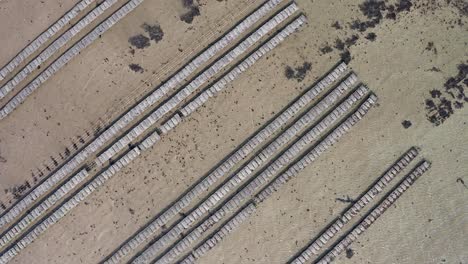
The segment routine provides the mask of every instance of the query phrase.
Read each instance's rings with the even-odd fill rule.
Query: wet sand
[[[448,77],[457,75],[457,65],[466,61],[466,32],[468,19],[452,6],[443,6],[431,12],[428,7],[415,7],[396,15],[396,20],[384,19],[375,27],[361,33],[349,28],[349,23],[357,18],[366,20],[357,6],[363,1],[348,0],[331,3],[324,0],[313,1],[297,0],[298,4],[308,17],[309,23],[259,62],[156,145],[119,173],[16,257],[12,263],[96,263],[174,199],[197,179],[340,59],[341,51],[334,47],[337,38],[344,40],[356,35],[360,38],[348,47],[352,57],[350,66],[379,98],[379,104],[338,143],[258,208],[255,214],[202,259],[199,263],[284,263],[305,245],[347,205],[335,199],[348,196],[355,198],[404,152],[412,146],[421,148],[421,156],[432,162],[432,168],[425,174],[351,246],[354,254],[350,259],[343,254],[335,263],[466,263],[468,256],[463,249],[467,242],[463,232],[466,228],[466,202],[468,189],[456,179],[467,181],[468,147],[460,142],[468,140],[468,108],[457,109],[442,125],[435,126],[427,120],[425,102],[433,88],[441,89]],[[236,1],[201,3],[201,14],[190,25],[180,21],[181,5],[168,0],[158,3],[146,2],[75,59],[42,87],[11,115],[0,123],[0,154],[8,161],[0,165],[0,186],[5,189],[31,179],[31,171],[51,160],[47,157],[64,151],[78,135],[84,135],[100,122],[105,123],[138,95],[154,86],[175,67],[184,63],[184,59],[196,40],[214,30],[212,23],[238,6]],[[142,33],[141,23],[160,23],[165,33],[163,40],[132,55],[127,41],[130,36]],[[313,67],[302,82],[284,77],[285,66],[297,67],[308,61]],[[136,62],[144,69],[144,73],[135,73],[127,66]],[[365,39],[369,31],[376,34],[375,41]],[[411,121],[411,126],[405,129],[401,123],[405,120]],[[343,29],[331,27],[337,20]],[[326,46],[332,47],[332,52],[323,54]],[[427,48],[430,41],[437,50]]]

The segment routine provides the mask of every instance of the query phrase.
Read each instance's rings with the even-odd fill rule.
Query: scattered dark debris
[[[435,47],[433,42],[428,42],[428,43],[425,49],[427,51],[433,51],[435,55],[436,53],[437,55],[437,48]]]
[[[129,65],[129,68],[133,71],[139,73],[137,72],[142,73],[144,72],[144,69],[138,64],[133,63]]]
[[[438,68],[434,66],[432,68],[427,71],[431,71],[436,72],[440,72],[442,71]]]
[[[192,0],[182,0],[183,2],[184,7],[188,8],[189,10],[185,13],[180,16],[180,19],[186,23],[191,24],[193,21],[194,17],[199,16],[200,14],[200,10],[198,6],[194,4],[194,1]]]
[[[407,120],[404,120],[402,123],[403,127],[406,129],[407,129],[412,126],[412,125],[411,121]]]
[[[372,32],[368,33],[365,37],[367,39],[371,41],[375,41],[376,37],[376,34]]]
[[[464,187],[468,189],[468,187],[465,183],[463,179],[459,177],[460,178],[457,178],[456,182],[459,183],[461,183]]]
[[[430,91],[431,98],[427,98],[425,102],[427,119],[432,123],[437,126],[441,124],[453,114],[455,109],[461,109],[468,100],[468,98],[465,93],[465,88],[467,87],[468,63],[462,63],[458,65],[458,72],[457,76],[448,78],[444,84],[445,90],[440,91],[435,89]]]
[[[354,256],[354,252],[351,248],[347,248],[346,251],[346,257],[349,259],[353,257]]]
[[[311,63],[307,62],[304,62],[302,66],[296,67],[294,70],[292,67],[288,66],[286,66],[285,73],[286,78],[289,79],[295,79],[299,82],[301,82],[305,77],[312,67]]]
[[[352,199],[347,195],[346,198],[337,198],[334,200],[342,202],[343,203],[352,203],[356,201]]]
[[[338,21],[335,21],[331,26],[334,28],[340,30],[338,29],[342,29],[342,27]]]
[[[141,34],[137,35],[129,38],[129,40],[128,40],[131,45],[138,49],[142,49],[150,46],[150,39],[147,37]]]
[[[1,156],[0,157],[0,163],[6,163],[7,162],[6,158],[5,158]]]
[[[333,51],[333,48],[331,47],[327,44],[325,47],[321,48],[320,49],[321,53],[324,54],[329,53]]]
[[[142,26],[146,33],[147,32],[149,35],[150,39],[155,41],[157,43],[163,39],[164,33],[162,29],[159,24],[151,25],[144,23]]]
[[[128,209],[131,215],[134,215],[135,213],[134,209],[130,208]]]

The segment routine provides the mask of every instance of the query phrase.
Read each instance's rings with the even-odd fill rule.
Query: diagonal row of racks
[[[352,243],[364,231],[391,205],[423,174],[430,168],[430,163],[424,159],[420,162],[405,176],[382,198],[363,216],[348,230],[328,248],[325,246],[330,242],[346,227],[350,225],[365,208],[388,187],[395,178],[419,155],[419,151],[413,146],[365,191],[347,208],[304,248],[288,262],[293,264],[316,263],[330,263]]]
[[[73,58],[97,39],[119,21],[141,4],[145,0],[129,0],[117,10],[99,24],[62,54],[59,53],[61,49],[72,42],[74,38],[87,29],[90,25],[106,16],[107,12],[119,4],[119,0],[106,0],[96,6],[86,14],[82,14],[98,1],[89,0],[85,0],[80,2],[46,31],[33,41],[4,67],[0,71],[0,76],[6,80],[7,76],[12,76],[0,88],[0,100],[4,98],[37,70],[53,57],[59,55],[61,55],[56,59],[41,72],[31,81],[27,84],[15,95],[4,104],[0,110],[0,120],[4,118],[8,115],[24,101],[47,80],[63,67]],[[68,27],[69,22],[80,16],[81,13],[82,18],[72,26]],[[24,67],[19,70],[18,68],[36,53],[40,53],[28,62]],[[58,38],[57,36],[62,29],[67,29]],[[55,40],[46,47],[47,43],[54,39]]]
[[[106,129],[69,159],[49,175],[42,180],[38,185],[4,212],[0,214],[0,227],[10,222],[23,212],[35,201],[44,194],[49,191],[61,181],[65,179],[78,170],[86,161],[109,143],[113,138],[121,133],[136,120],[139,120],[145,112],[149,110],[162,100],[164,95],[168,94],[184,83],[185,79],[198,70],[224,48],[233,43],[240,36],[280,4],[281,0],[270,0],[261,6],[236,25],[228,32],[199,54],[188,63],[137,103],[133,106],[116,120]],[[92,164],[88,164],[92,167]]]
[[[368,112],[377,99],[364,85],[358,85],[357,76],[352,72],[347,74],[347,65],[342,63],[331,70],[324,78],[308,89],[219,163],[183,194],[125,241],[101,263],[170,263],[182,260],[185,254],[185,262],[195,260],[239,225],[239,221],[250,215],[257,206],[290,178],[295,176],[298,172],[311,163],[330,147]]]
[[[182,109],[178,104],[173,104],[173,112],[166,112],[171,115],[163,124],[155,123],[153,127],[143,133],[124,151],[118,155],[111,163],[102,164],[86,163],[100,145],[105,146],[105,137],[99,137],[80,152],[61,168],[42,182],[15,205],[1,215],[0,224],[8,227],[1,235],[1,244],[3,248],[0,254],[0,263],[7,262],[78,204],[91,193],[101,186],[121,169],[158,141],[160,137],[166,134],[184,119],[189,117],[188,112],[186,115],[180,114]],[[188,85],[181,88],[176,92],[191,90],[193,95],[179,102],[181,106],[193,102],[206,101],[207,96],[212,97],[219,92],[256,62],[282,42],[291,34],[307,21],[303,15],[291,16],[298,10],[296,3],[289,3],[274,14],[272,18],[258,27],[256,31],[246,37],[226,54],[230,56],[235,55],[240,58],[229,61],[234,65],[212,84],[206,87],[207,79],[200,80],[198,84],[201,89],[195,91]],[[272,0],[267,2],[246,18],[229,32],[232,43],[233,31],[238,36],[249,29],[239,30],[238,26],[253,25],[259,21],[270,12],[279,7],[280,0]],[[177,74],[190,75],[186,66],[140,102],[145,102],[145,99],[154,94],[161,94],[161,87],[170,83],[175,88],[179,83],[183,83],[183,79]],[[148,103],[138,104],[127,112],[132,114],[134,121],[138,121],[143,115],[143,108],[154,111]],[[197,64],[189,64],[193,72],[203,65],[203,60],[209,60],[216,52],[205,53],[209,48],[194,59]],[[219,50],[231,43],[225,39],[226,35],[213,44]],[[125,127],[112,127],[100,134],[110,138],[109,134],[117,133]],[[251,42],[253,38],[256,43],[263,43],[259,46],[245,47],[246,39]],[[125,113],[116,123],[122,120],[128,124],[130,123]],[[210,67],[216,64],[209,65],[204,70],[210,70],[210,77],[214,75]],[[136,107],[141,115],[134,115]],[[165,93],[169,93],[171,88],[166,88]],[[240,60],[244,53],[249,54]],[[234,54],[228,53],[236,49]],[[224,55],[218,61],[224,60]],[[195,108],[191,105],[193,113]],[[259,34],[264,38],[259,38]]]
[[[59,182],[68,177],[94,155],[111,140],[135,121],[140,119],[144,113],[153,107],[167,94],[174,91],[178,87],[184,84],[184,80],[196,71],[225,47],[234,42],[238,37],[275,8],[282,0],[274,0],[267,2],[235,26],[223,36],[199,54],[167,80],[157,87],[149,94],[142,99],[122,115],[92,141],[71,157],[55,171],[43,179],[37,186],[0,215],[0,227],[10,222],[16,217],[27,209],[29,205],[35,201],[45,193],[49,191]]]

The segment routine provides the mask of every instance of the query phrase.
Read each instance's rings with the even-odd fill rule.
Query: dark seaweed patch
[[[406,11],[410,11],[411,8],[413,4],[412,5],[411,0],[401,0],[397,3],[396,7],[396,11],[399,12]]]
[[[182,0],[182,3],[184,7],[190,7],[194,5],[194,1],[192,0]]]
[[[396,20],[396,13],[392,11],[393,12],[388,12],[385,17],[385,18],[393,20]]]
[[[285,71],[285,75],[287,79],[291,79],[294,78],[295,74],[294,68],[293,70],[290,66],[286,66]]]
[[[362,14],[366,16],[366,20],[362,21],[358,19],[351,22],[350,27],[351,29],[356,30],[363,32],[370,28],[376,27],[384,18],[389,19],[396,20],[397,14],[401,12],[410,11],[413,5],[411,0],[400,0],[394,5],[387,5],[386,1],[380,0],[367,0],[360,4],[359,7]]]
[[[369,28],[373,28],[378,24],[380,23],[381,19],[382,18],[375,18],[373,19],[365,21],[357,20],[356,20],[351,23],[350,28],[354,30],[359,30],[357,31],[363,32],[367,30]]]
[[[340,39],[336,39],[335,44],[335,46],[334,47],[339,50],[344,50],[345,46],[344,42]]]
[[[442,94],[439,90],[435,89],[431,90],[430,93],[432,98],[439,98]]]
[[[144,23],[142,26],[142,27],[149,35],[150,39],[155,41],[156,43],[162,40],[164,35],[164,33],[162,29],[159,24],[151,25]]]
[[[359,38],[359,36],[355,34],[345,40],[345,43],[347,47],[349,47],[356,44],[356,43]]]
[[[341,60],[346,63],[348,64],[351,60],[351,55],[349,50],[345,50],[344,52],[340,53]]]
[[[133,63],[129,65],[129,67],[132,71],[142,73],[144,72],[144,69],[138,64]]]
[[[359,5],[359,7],[361,11],[366,17],[370,19],[377,18],[382,18],[382,11],[386,9],[386,5],[384,1],[382,0],[366,0],[365,2]]]
[[[354,256],[354,252],[351,248],[347,248],[346,251],[346,256],[349,260],[350,259]]]
[[[296,67],[294,70],[292,67],[288,66],[286,66],[285,71],[285,75],[287,79],[295,79],[299,82],[301,82],[305,77],[312,67],[311,63],[307,62],[304,62],[302,66]]]
[[[200,10],[198,6],[193,5],[189,7],[189,11],[188,11],[180,16],[180,19],[186,23],[190,24],[193,22],[194,18],[195,17],[200,15]]]
[[[377,37],[375,33],[371,32],[369,33],[364,37],[367,39],[371,41],[375,41],[376,37]]]
[[[133,36],[128,39],[129,43],[133,46],[138,49],[143,49],[150,46],[150,39],[147,37],[141,34],[138,35],[134,36]]]
[[[411,121],[407,120],[405,120],[402,122],[402,126],[406,129],[409,129],[407,128],[411,127],[412,124]]]
[[[324,54],[329,53],[333,51],[332,46],[331,48],[328,44],[324,47],[320,48],[321,53]]]
[[[468,16],[468,2],[465,0],[455,0],[450,2],[459,10],[460,14],[464,16]]]

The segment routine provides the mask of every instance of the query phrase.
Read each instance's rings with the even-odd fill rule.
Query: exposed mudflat
[[[260,206],[252,217],[203,258],[199,263],[284,263],[302,248],[411,146],[420,147],[422,157],[432,162],[432,168],[424,175],[335,262],[338,263],[468,263],[467,245],[468,153],[468,123],[467,38],[468,22],[466,1],[380,1],[366,2],[362,0],[297,0],[298,5],[308,18],[308,23],[202,107],[149,151],[145,152],[14,258],[13,263],[97,263],[172,201],[264,123],[340,60],[346,60],[359,77],[379,98],[379,104],[338,143]],[[0,201],[6,204],[39,180],[81,147],[85,142],[138,99],[263,1],[258,0],[192,1],[161,0],[145,2],[59,71],[9,116],[0,122]],[[68,10],[77,1],[16,1],[0,0],[0,34],[12,36],[1,40],[0,64],[4,64],[25,44]]]

